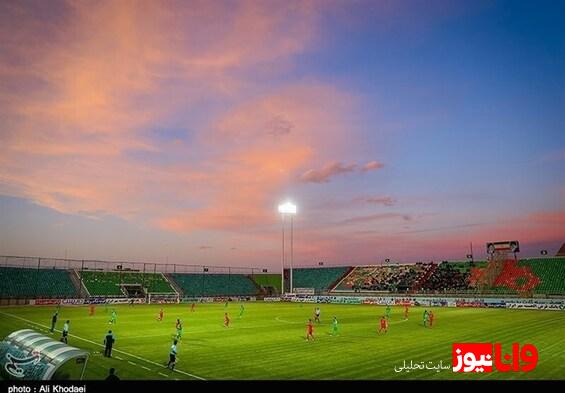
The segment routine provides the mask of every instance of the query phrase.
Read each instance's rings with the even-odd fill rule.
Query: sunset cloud
[[[0,240],[35,227],[36,238],[19,235],[22,244],[50,244],[49,250],[60,250],[72,243],[83,244],[86,259],[94,249],[113,257],[114,250],[173,260],[172,244],[177,242],[176,259],[184,263],[194,254],[201,263],[279,261],[280,219],[276,206],[287,196],[301,209],[295,220],[297,261],[324,260],[370,262],[380,254],[401,257],[461,255],[470,242],[517,239],[527,247],[563,241],[565,191],[559,169],[565,154],[557,145],[561,112],[552,105],[543,106],[543,127],[535,133],[528,127],[539,122],[538,95],[513,95],[523,87],[519,77],[505,78],[508,89],[491,89],[494,95],[466,94],[480,86],[499,86],[491,68],[513,70],[502,55],[491,64],[474,64],[471,81],[464,72],[446,72],[437,56],[418,56],[453,44],[453,34],[446,28],[463,15],[481,28],[491,26],[498,6],[459,2],[428,4],[382,1],[341,2],[318,0],[260,1],[154,0],[47,1],[0,1],[0,200],[20,206],[11,221],[0,219]],[[525,62],[514,62],[527,70],[544,68],[550,77],[551,50],[528,53],[542,34],[534,34],[530,45],[522,47]],[[509,151],[520,151],[519,161],[487,153],[479,140],[504,140]],[[462,59],[486,57],[479,40],[462,49]],[[530,90],[558,96],[560,92],[533,77]],[[50,228],[64,228],[53,219],[73,223],[67,236],[51,234]],[[13,237],[0,245],[15,254]],[[368,56],[361,48],[371,48],[379,56]],[[132,237],[127,246],[121,243],[121,235]],[[22,250],[42,251],[46,248],[25,246]],[[499,30],[490,30],[483,36],[496,36]],[[470,116],[464,108],[480,108]],[[460,106],[461,96],[470,101]],[[397,48],[407,48],[400,57]]]
[[[372,161],[360,167],[356,164],[345,164],[341,162],[335,162],[335,161],[325,165],[320,169],[309,169],[300,176],[300,180],[303,182],[318,183],[327,183],[331,178],[341,174],[350,173],[356,171],[364,172],[381,169],[384,165],[376,161]]]
[[[210,131],[202,136],[201,147],[218,156],[213,165],[207,164],[208,175],[202,187],[209,191],[209,196],[199,209],[186,209],[158,219],[158,224],[161,228],[174,231],[187,231],[199,229],[232,230],[244,230],[259,225],[271,224],[277,218],[273,214],[273,209],[285,187],[294,182],[296,173],[324,152],[334,152],[342,150],[340,132],[349,122],[347,114],[341,108],[350,106],[351,98],[347,94],[326,86],[315,84],[309,85],[289,86],[282,90],[241,104],[217,119]],[[272,119],[285,119],[286,124],[292,124],[292,133],[273,135],[267,126]],[[323,133],[337,136],[322,143],[318,142]],[[308,101],[317,101],[317,107],[308,107]],[[328,126],[321,132],[318,125],[326,122]]]
[[[6,120],[0,136],[0,193],[26,198],[57,211],[92,217],[91,211],[144,221],[175,232],[202,229],[233,229],[270,222],[273,196],[293,181],[294,175],[313,160],[343,151],[342,136],[354,98],[341,90],[319,82],[290,83],[286,81],[259,90],[253,80],[271,62],[292,64],[292,57],[308,49],[316,41],[319,3],[299,2],[280,2],[275,13],[267,3],[247,1],[230,4],[217,2],[163,3],[148,1],[103,1],[94,3],[55,3],[53,7],[30,9],[20,3],[2,4],[0,32],[6,39],[1,46],[5,55],[0,61],[1,101],[0,116]],[[166,140],[150,129],[173,127],[188,129],[187,139]],[[44,12],[54,13],[52,23],[43,24]],[[276,66],[268,77],[276,80]],[[328,136],[324,143],[318,143],[322,135]]]
[[[383,213],[381,214],[374,214],[363,216],[359,216],[346,219],[335,223],[335,225],[347,225],[365,223],[377,221],[393,219],[406,221],[410,221],[414,218],[412,216],[407,214],[393,213]]]
[[[522,251],[520,257],[539,254],[540,247],[547,248],[553,244],[556,251],[563,241],[565,230],[565,211],[548,211],[529,214],[523,217],[509,217],[507,222],[472,223],[410,231],[398,232],[389,229],[403,222],[415,222],[410,216],[393,213],[355,217],[333,224],[327,228],[340,227],[338,232],[331,230],[325,231],[319,229],[301,232],[302,241],[295,246],[297,255],[308,256],[309,260],[324,260],[339,264],[354,259],[353,264],[381,263],[384,259],[392,256],[400,262],[439,261],[446,259],[463,259],[469,252],[469,243],[472,242],[476,259],[486,258],[485,246],[486,242],[504,240],[519,240]],[[378,227],[373,230],[358,230],[355,225],[372,222],[379,223]],[[386,227],[382,228],[385,221]]]
[[[381,197],[374,197],[366,198],[365,201],[366,202],[370,204],[374,204],[388,206],[393,206],[396,202],[397,201],[393,198],[388,196],[385,196]]]
[[[324,166],[322,169],[318,170],[311,169],[305,172],[300,176],[300,180],[304,182],[321,183],[328,182],[331,177],[341,174],[353,172],[357,165],[355,164],[350,164],[346,165],[340,162],[334,162]]]
[[[360,169],[365,172],[369,171],[376,170],[380,169],[384,167],[384,164],[381,163],[377,161],[371,161],[367,163]]]

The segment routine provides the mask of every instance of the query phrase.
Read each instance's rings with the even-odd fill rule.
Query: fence
[[[264,273],[266,269],[259,268],[200,265],[170,264],[141,262],[121,261],[85,260],[36,257],[9,256],[0,256],[0,267],[8,267],[38,269],[57,269],[85,271],[115,271],[149,273],[165,273],[220,274],[240,274],[254,276],[252,275]]]

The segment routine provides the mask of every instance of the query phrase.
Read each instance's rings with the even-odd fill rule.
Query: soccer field
[[[453,308],[434,308],[435,319],[433,328],[424,328],[422,322],[423,307],[412,307],[405,322],[402,307],[393,307],[388,333],[377,334],[379,321],[385,312],[385,306],[365,305],[321,305],[321,323],[316,323],[314,330],[315,340],[310,342],[305,340],[306,324],[313,314],[315,304],[246,302],[243,316],[239,318],[241,304],[198,304],[194,312],[190,312],[190,304],[164,305],[164,321],[156,321],[160,305],[123,305],[112,307],[97,306],[95,316],[88,316],[88,306],[65,306],[61,308],[54,338],[59,339],[64,320],[71,320],[69,344],[91,352],[84,379],[104,379],[112,366],[121,379],[192,379],[221,380],[287,379],[300,380],[415,379],[565,379],[565,312],[495,309]],[[407,361],[450,365],[453,342],[500,342],[506,352],[511,352],[511,343],[532,343],[538,348],[539,356],[537,368],[529,373],[518,372],[470,374],[454,373],[449,368],[440,371],[428,369],[394,372]],[[2,338],[16,330],[33,328],[47,335],[54,307],[50,306],[0,307],[0,334]],[[178,346],[177,371],[167,370],[168,353],[175,333],[175,320],[180,317],[184,324],[184,334]],[[103,340],[108,329],[112,329],[116,338],[112,359],[103,357]],[[331,336],[331,321],[335,315],[339,322],[339,335]],[[114,307],[117,313],[117,324],[109,325],[110,311]],[[226,310],[232,320],[229,328],[223,326]]]

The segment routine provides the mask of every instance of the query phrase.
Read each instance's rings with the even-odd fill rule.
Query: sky
[[[0,255],[12,255],[251,267],[280,269],[282,221],[276,206],[287,199],[296,203],[299,212],[293,219],[294,264],[300,266],[381,263],[385,258],[402,262],[465,259],[472,242],[475,258],[484,258],[487,241],[519,240],[522,257],[538,256],[543,248],[554,254],[565,239],[565,3],[556,1],[378,1],[288,1],[53,1],[0,1]]]

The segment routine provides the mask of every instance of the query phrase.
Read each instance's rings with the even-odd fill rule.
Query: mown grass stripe
[[[128,356],[136,358],[143,361],[157,365],[161,367],[166,367],[154,362],[123,351],[115,349],[112,350],[115,352],[123,353]],[[99,344],[91,340],[80,337],[69,333],[69,336],[96,345],[100,346],[104,346],[103,344]],[[15,315],[2,312],[0,313],[6,315],[36,324],[39,326],[46,326],[23,318]],[[206,380],[203,378],[195,375],[179,370],[175,370],[175,371],[200,380]],[[61,330],[55,329],[57,332]]]
[[[229,309],[233,324],[228,330],[222,326],[224,309],[223,304],[202,304],[194,314],[184,305],[165,305],[165,323],[157,323],[154,317],[160,306],[117,307],[118,323],[112,326],[120,349],[144,358],[164,369],[168,359],[168,352],[175,334],[174,323],[177,317],[183,319],[185,326],[183,338],[179,343],[179,366],[191,369],[197,375],[205,375],[210,379],[427,379],[475,380],[480,379],[540,379],[563,378],[562,369],[565,359],[565,313],[553,311],[455,308],[432,308],[436,314],[436,320],[432,329],[422,327],[423,308],[411,308],[408,322],[403,320],[403,308],[393,307],[389,333],[377,335],[379,320],[384,311],[385,306],[347,305],[322,305],[322,323],[314,325],[316,340],[310,343],[305,340],[306,324],[313,312],[315,305],[257,303],[246,304],[246,315],[239,320],[234,312],[238,305],[230,304]],[[502,341],[504,350],[514,341],[535,343],[540,353],[540,362],[537,369],[530,373],[486,373],[479,375],[456,374],[451,371],[415,370],[408,373],[396,373],[393,368],[404,360],[443,362],[451,361],[452,343],[457,342],[493,342]],[[79,307],[62,307],[61,318],[72,320],[73,332],[96,343],[100,342],[108,326],[107,316],[87,317],[88,309]],[[153,375],[143,368],[100,356],[92,356],[87,369],[87,378],[104,379],[109,365],[116,365],[122,379],[143,379],[158,375],[154,367]],[[47,307],[12,307],[10,312],[34,320],[50,321],[52,311]],[[8,333],[21,327],[21,321],[3,317],[0,323],[0,333]],[[334,338],[328,334],[331,329],[330,321],[336,314],[340,325],[340,335]],[[169,372],[171,377],[188,378],[185,374]],[[276,317],[295,323],[289,324],[277,321]]]

